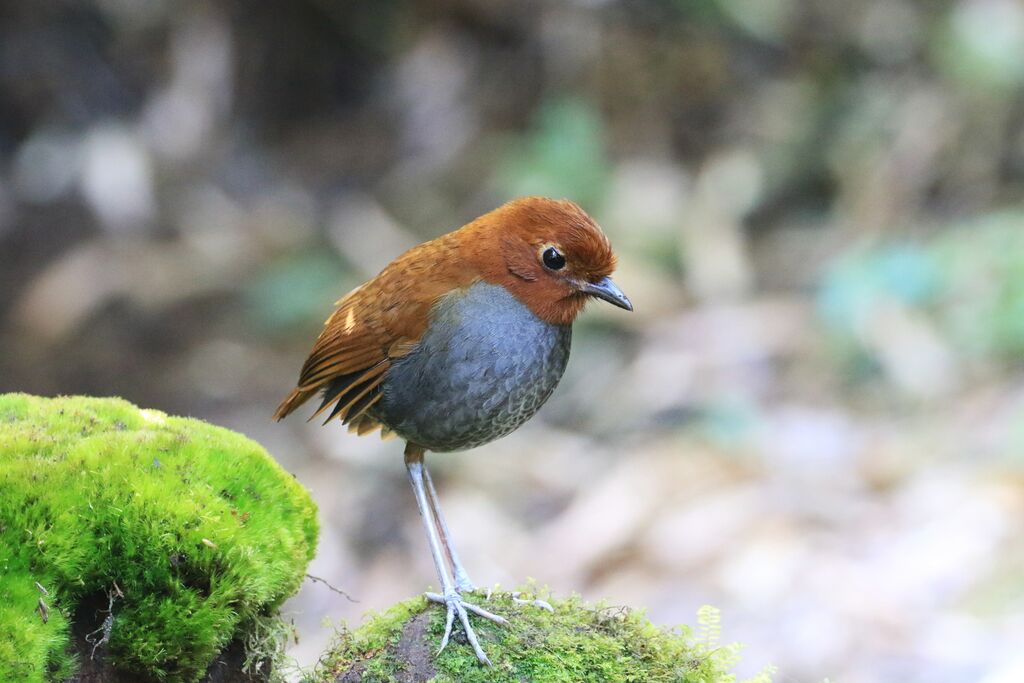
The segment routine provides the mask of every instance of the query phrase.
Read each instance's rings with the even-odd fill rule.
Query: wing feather
[[[455,256],[456,246],[450,234],[418,246],[399,257],[374,278],[353,290],[337,302],[302,369],[296,387],[277,408],[274,418],[281,420],[318,393],[324,394],[321,403],[310,420],[330,410],[325,423],[337,418],[361,436],[380,428],[384,439],[393,434],[392,430],[368,413],[381,398],[383,383],[393,362],[416,348],[428,324],[430,312],[437,300],[456,289],[469,285],[478,276],[464,267]]]

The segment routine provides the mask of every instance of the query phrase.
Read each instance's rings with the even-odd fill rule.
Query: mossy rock
[[[542,595],[554,608],[553,613],[532,605],[515,604],[510,594],[477,595],[473,602],[510,620],[508,627],[471,616],[479,640],[493,663],[492,668],[480,665],[457,623],[450,643],[443,653],[436,653],[444,628],[444,610],[422,598],[407,600],[374,617],[356,631],[342,630],[333,646],[303,683],[416,683],[430,681],[440,683],[730,683],[736,680],[730,671],[738,661],[738,646],[719,644],[719,612],[707,606],[698,613],[698,628],[663,629],[650,623],[641,613],[627,608],[588,604],[576,597],[560,600]],[[772,670],[769,666],[750,683],[770,683]]]
[[[0,681],[52,681],[109,678],[95,673],[98,666],[124,680],[196,681],[229,646],[244,660],[241,643],[254,641],[259,633],[273,632],[277,607],[298,589],[314,552],[318,531],[315,506],[306,491],[256,443],[236,433],[201,422],[140,409],[122,400],[75,397],[48,399],[9,393],[0,399]]]

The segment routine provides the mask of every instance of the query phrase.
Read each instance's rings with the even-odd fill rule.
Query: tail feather
[[[284,418],[308,400],[316,391],[316,389],[310,390],[305,390],[296,388],[283,400],[276,410],[273,416],[274,420],[279,421]]]

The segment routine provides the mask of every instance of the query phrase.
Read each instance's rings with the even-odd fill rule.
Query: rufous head
[[[617,262],[610,243],[598,225],[574,202],[538,197],[527,197],[514,200],[477,219],[463,229],[463,248],[470,251],[485,280],[505,287],[542,319],[553,324],[571,324],[590,298],[598,298],[630,311],[633,307],[628,298],[609,278]]]

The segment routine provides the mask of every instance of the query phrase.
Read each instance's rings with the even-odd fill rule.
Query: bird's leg
[[[428,470],[424,462],[423,472],[429,504],[437,524],[442,545],[453,570],[456,590],[460,593],[473,592],[476,588],[460,561],[445,518],[441,509],[437,493]]]
[[[442,586],[443,594],[425,593],[428,600],[442,604],[447,607],[446,625],[440,648],[439,653],[447,646],[451,633],[455,616],[458,615],[467,637],[478,659],[482,663],[490,665],[490,661],[484,652],[470,624],[468,613],[473,613],[503,625],[508,624],[504,618],[490,613],[476,606],[464,602],[455,588],[446,564],[434,517],[427,498],[423,462],[424,450],[409,444],[406,449],[405,460],[407,469],[427,535],[436,570]]]
[[[454,573],[455,587],[459,593],[473,593],[476,588],[460,561],[445,518],[441,509],[439,499],[429,471],[424,462],[423,467],[423,472],[428,500],[432,512],[436,521],[441,543],[449,564]],[[521,599],[522,592],[512,592],[511,597],[514,603],[520,605],[538,607],[554,613],[553,607],[546,601],[539,599]],[[490,589],[488,589],[487,600],[490,600]]]

